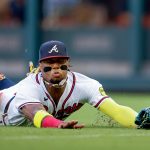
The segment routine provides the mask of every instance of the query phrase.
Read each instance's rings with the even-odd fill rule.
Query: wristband
[[[43,120],[41,126],[41,127],[46,128],[58,128],[58,126],[62,123],[64,122],[60,120],[55,118],[52,116],[46,116]]]
[[[40,128],[42,123],[43,119],[48,116],[53,116],[51,115],[47,112],[43,110],[38,110],[40,111],[37,111],[33,119],[33,123],[35,127],[36,126],[38,128]]]

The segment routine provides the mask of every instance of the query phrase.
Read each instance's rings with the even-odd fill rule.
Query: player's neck
[[[46,86],[47,90],[55,102],[57,104],[65,89],[66,85],[66,83],[63,87],[57,88],[52,86],[50,87],[51,86]]]

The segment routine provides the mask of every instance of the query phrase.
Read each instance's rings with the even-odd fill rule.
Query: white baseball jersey
[[[21,113],[20,108],[28,104],[37,104],[41,103],[50,114],[59,119],[63,119],[70,115],[72,113],[77,110],[83,106],[83,104],[88,103],[97,108],[108,96],[104,94],[103,93],[102,85],[97,81],[86,76],[82,74],[74,72],[68,72],[68,77],[66,87],[62,95],[59,100],[57,107],[53,99],[45,87],[41,73],[35,74],[31,74],[27,77],[14,86],[7,89],[1,91],[1,103],[0,108],[3,114],[1,124],[6,125],[21,125],[26,124],[31,122],[25,118],[25,116]]]

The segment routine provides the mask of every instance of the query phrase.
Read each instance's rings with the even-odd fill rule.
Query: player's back
[[[31,77],[27,77],[21,80],[21,81],[14,85],[6,89],[0,91],[3,93],[5,93],[6,92],[12,94],[10,93],[15,93],[19,90],[21,86],[25,86],[23,85],[25,84],[29,81],[27,80],[32,80],[28,78],[32,78]]]
[[[0,91],[5,98],[2,99],[5,99],[6,102],[12,98],[12,97],[18,93],[27,93],[27,91],[31,91],[29,92],[32,93],[31,89],[32,89],[34,85],[34,89],[36,88],[37,89],[36,85],[37,83],[35,81],[35,74],[32,74],[30,75],[19,82],[13,86],[10,87],[6,89]],[[32,91],[34,92],[34,90]]]

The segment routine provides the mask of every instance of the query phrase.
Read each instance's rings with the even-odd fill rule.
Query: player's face
[[[66,58],[52,58],[44,60],[40,63],[40,69],[42,73],[42,75],[44,79],[45,80],[49,82],[50,81],[52,83],[57,84],[61,81],[67,77],[67,69],[69,66],[69,60]]]

